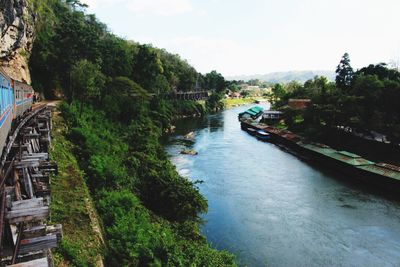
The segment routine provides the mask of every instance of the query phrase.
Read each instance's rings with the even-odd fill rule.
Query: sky
[[[345,52],[349,53],[352,65],[355,69],[382,62],[400,64],[400,0],[80,0],[89,5],[87,12],[95,14],[115,35],[142,43],[147,43],[180,55],[199,71],[203,73],[216,70],[225,76],[263,74],[279,71],[306,70],[334,70]]]

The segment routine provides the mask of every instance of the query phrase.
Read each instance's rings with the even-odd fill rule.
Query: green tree
[[[348,88],[351,85],[353,77],[354,72],[350,64],[350,60],[349,55],[350,54],[346,53],[342,56],[342,58],[336,70],[336,86],[342,89]]]
[[[217,71],[213,70],[205,75],[206,88],[210,90],[214,90],[219,93],[224,91],[225,87],[226,86],[224,77],[219,73]]]
[[[100,96],[100,93],[104,86],[105,82],[105,76],[101,73],[99,65],[91,63],[87,60],[79,60],[73,67],[71,71],[72,98],[76,98],[80,100],[81,105],[81,109],[80,113],[82,113],[83,105],[85,101],[95,98]]]
[[[164,70],[162,64],[158,51],[149,45],[140,45],[138,52],[134,60],[133,71],[133,80],[142,86],[142,87],[150,92],[155,92],[154,85],[158,75],[162,74]]]
[[[217,111],[223,109],[224,105],[222,101],[223,95],[224,94],[215,92],[213,93],[212,93],[208,100],[206,102],[207,109],[210,111]]]
[[[284,88],[281,84],[277,83],[272,87],[272,91],[271,104],[274,106],[276,106],[279,100],[283,98],[285,94],[285,92]]]

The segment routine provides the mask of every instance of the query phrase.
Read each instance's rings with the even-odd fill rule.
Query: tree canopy
[[[348,53],[345,53],[342,57],[338,66],[337,67],[336,72],[337,76],[336,77],[336,87],[344,89],[350,86],[353,78],[353,74],[354,72],[350,64],[350,60],[349,55]]]

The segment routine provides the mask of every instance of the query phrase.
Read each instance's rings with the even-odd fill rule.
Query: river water
[[[201,193],[208,199],[209,212],[203,216],[206,222],[202,227],[202,232],[214,247],[228,250],[236,254],[240,264],[247,266],[400,266],[400,200],[383,196],[356,183],[348,182],[351,178],[311,165],[282,150],[273,144],[260,142],[240,129],[237,114],[249,107],[244,106],[225,111],[202,119],[184,119],[177,123],[176,133],[168,138],[166,149],[181,175],[205,182],[199,185]],[[180,150],[190,148],[198,152],[198,156],[181,155]],[[192,142],[183,139],[183,135],[194,131],[194,137]]]

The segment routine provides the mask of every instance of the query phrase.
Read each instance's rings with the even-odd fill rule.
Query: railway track
[[[50,184],[51,174],[57,173],[57,164],[50,160],[48,152],[51,141],[51,109],[46,105],[38,105],[33,107],[32,111],[25,115],[9,137],[0,160],[0,266],[53,266],[50,249],[58,246],[62,237],[62,225],[47,225],[50,216],[49,205],[51,201],[50,192]]]

